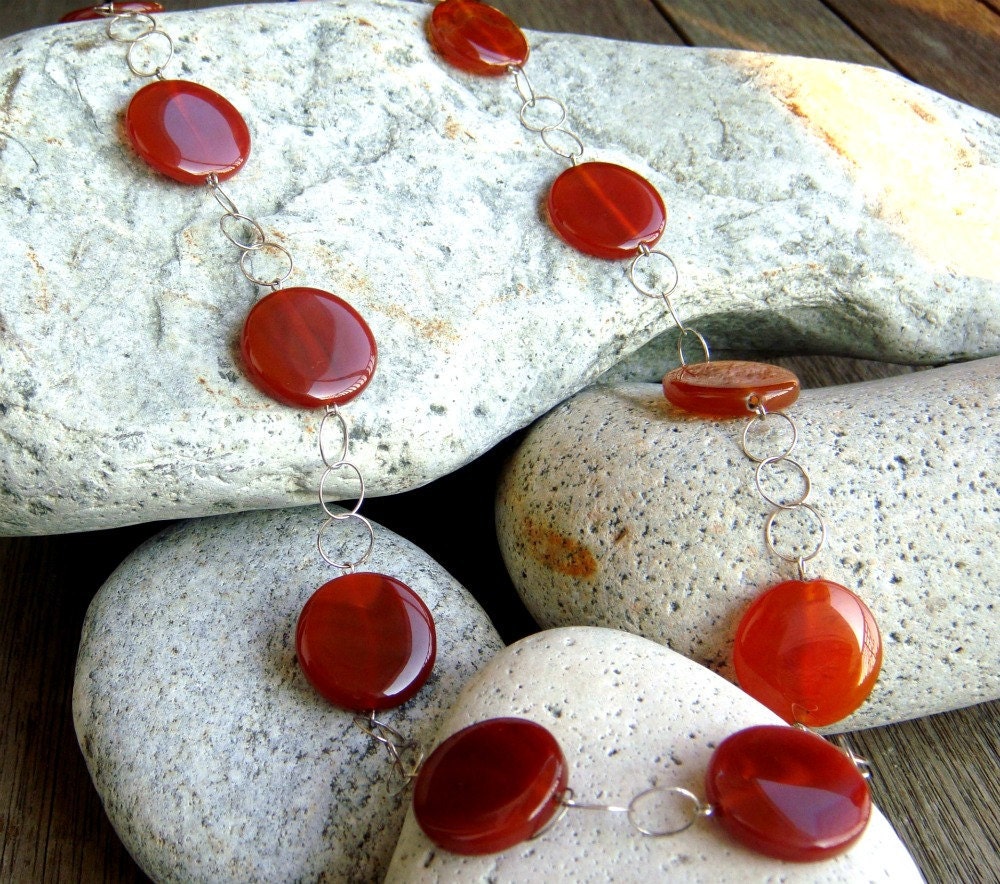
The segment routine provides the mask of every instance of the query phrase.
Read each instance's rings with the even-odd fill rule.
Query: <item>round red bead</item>
[[[246,374],[257,387],[280,402],[294,406],[315,407],[344,404],[358,395],[368,383],[375,371],[377,356],[375,340],[367,324],[351,305],[330,293],[312,288],[295,287],[273,291],[259,301],[247,315],[241,339],[241,350]]]
[[[573,166],[560,174],[551,187],[548,199],[548,213],[554,228],[563,239],[582,252],[599,257],[615,259],[634,256],[642,244],[651,246],[661,237],[668,216],[663,201],[656,189],[644,178],[631,170],[616,164],[594,161]]]
[[[857,709],[872,691],[881,665],[882,645],[875,618],[861,599],[847,588],[829,581],[817,579],[808,581],[790,580],[771,588],[752,603],[737,628],[733,657],[737,678],[742,689],[787,721],[818,727],[835,723]]]
[[[797,861],[821,861],[845,850],[862,835],[871,814],[871,800],[867,783],[853,762],[841,750],[815,734],[789,727],[759,726],[737,732],[723,741],[712,755],[706,775],[706,796],[713,809],[713,815],[733,837],[756,851],[783,859]]]
[[[484,75],[499,75],[505,73],[511,65],[521,66],[527,61],[529,50],[524,34],[508,17],[498,10],[477,0],[445,0],[434,7],[428,26],[428,34],[432,46],[449,63],[467,72]]]
[[[245,121],[237,109],[222,96],[201,84],[180,80],[158,80],[142,88],[133,96],[125,114],[125,131],[136,152],[153,168],[172,179],[188,184],[204,184],[209,174],[216,174],[221,181],[230,178],[244,165],[250,153],[250,133]]]
[[[720,360],[681,366],[665,375],[662,382],[665,398],[675,406],[688,412],[705,416],[722,418],[751,416],[757,403],[763,405],[770,411],[781,410],[793,404],[799,396],[800,387],[797,377],[790,371],[781,367],[762,363],[731,360]]]
[[[157,13],[163,11],[163,6],[159,3],[152,0],[131,0],[131,2],[116,2],[112,3],[114,11],[112,14],[133,13]],[[107,6],[104,4],[98,4],[67,12],[58,21],[62,23],[99,19],[105,19],[109,17],[109,13],[98,11]]]
[[[329,581],[313,594],[302,609],[296,629],[296,647],[300,665],[307,678],[320,694],[338,707],[356,711],[385,709],[400,705],[417,693],[432,669],[436,652],[436,639],[432,615],[418,595],[400,581],[388,576],[374,573],[350,573]]]
[[[533,837],[549,822],[558,809],[567,783],[567,764],[557,741],[547,729],[530,721],[514,718],[499,718],[476,723],[454,734],[437,747],[424,763],[415,785],[413,803],[416,820],[427,836],[439,847],[455,853],[473,855],[499,852]]]

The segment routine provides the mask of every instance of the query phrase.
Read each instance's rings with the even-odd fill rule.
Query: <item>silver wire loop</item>
[[[243,251],[253,251],[262,248],[267,241],[265,232],[259,223],[254,219],[237,212],[228,212],[219,219],[219,226],[224,236],[235,246]],[[227,228],[227,221],[231,224],[235,221],[242,222],[248,225],[253,235],[252,241],[242,241]]]
[[[700,818],[710,816],[713,812],[712,806],[703,802],[690,791],[681,787],[663,787],[655,786],[639,793],[632,798],[627,806],[578,802],[574,800],[572,790],[567,789],[560,801],[564,808],[591,811],[626,814],[629,824],[640,834],[650,837],[662,837],[679,834],[689,828]],[[683,801],[682,816],[679,822],[667,823],[655,826],[646,820],[656,813],[662,813],[664,808],[648,806],[653,802],[662,800],[666,797],[672,798],[678,797]]]
[[[688,365],[683,350],[684,340],[689,334],[695,336],[701,346],[704,357],[704,362],[709,362],[711,358],[709,348],[706,340],[702,334],[696,330],[689,327],[680,328],[680,332],[677,343],[678,356],[681,366]]]
[[[821,514],[813,505],[806,503],[801,503],[794,507],[778,508],[770,513],[765,524],[765,540],[768,548],[774,555],[783,560],[798,565],[800,570],[800,576],[804,579],[804,563],[810,561],[816,557],[825,545],[827,534],[826,524]],[[775,547],[773,536],[773,524],[778,515],[792,511],[793,510],[806,510],[811,513],[819,524],[820,535],[812,552],[807,555],[784,554]]]
[[[376,718],[376,713],[373,709],[368,716],[354,715],[353,722],[355,726],[382,745],[389,755],[391,764],[390,779],[394,776],[401,781],[396,793],[406,788],[418,774],[424,758],[424,751],[416,741],[405,737],[396,729]],[[415,757],[408,764],[404,757],[408,753]],[[385,785],[389,789],[389,780]]]
[[[634,829],[644,835],[651,837],[662,837],[679,834],[688,829],[700,818],[710,816],[713,812],[712,806],[702,802],[690,791],[681,787],[653,787],[636,795],[631,801],[628,807],[628,820]],[[643,811],[643,806],[657,799],[662,800],[665,796],[681,798],[686,806],[686,811],[680,821],[673,824],[667,823],[654,827],[641,821],[641,817],[649,815],[649,811]],[[658,807],[651,810],[662,810]]]
[[[174,53],[174,44],[172,38],[166,32],[154,27],[154,29],[132,40],[126,54],[126,62],[131,72],[135,75],[142,78],[157,77],[162,78],[162,72],[172,60]],[[150,63],[150,67],[140,67],[133,56],[137,49],[154,37],[159,37],[166,41],[165,60],[158,64]],[[152,53],[152,49],[147,48]]]
[[[319,487],[319,499],[321,507],[328,517],[336,521],[344,521],[357,515],[365,499],[365,483],[361,472],[356,465],[348,461],[340,461],[327,467],[322,476]],[[326,500],[325,483],[329,476],[336,471],[345,467],[354,472],[357,477],[360,487],[359,494],[355,505],[351,510],[343,512],[335,512],[330,509]]]
[[[335,560],[328,555],[323,546],[323,535],[329,527],[340,520],[331,517],[326,519],[318,531],[316,544],[319,554],[327,564],[346,573],[350,573],[368,561],[374,549],[375,537],[373,526],[364,516],[354,513],[347,516],[361,522],[368,534],[368,544],[364,554],[356,560],[343,562]]]
[[[348,456],[349,444],[349,431],[346,420],[337,405],[328,406],[320,425],[318,436],[320,456],[325,466],[331,469],[337,464],[345,462]],[[331,419],[335,419],[339,424],[341,440],[339,455],[335,458],[331,458],[327,452],[325,440],[326,440],[328,423]]]
[[[113,4],[109,4],[109,12],[101,12],[101,14],[109,16],[105,29],[107,37],[114,42],[123,43],[131,43],[144,38],[156,31],[158,27],[156,20],[148,13],[142,12],[114,11]],[[116,30],[116,26],[130,27],[138,24],[142,29],[136,34]]]
[[[536,94],[525,70],[520,65],[510,65],[507,70],[512,74],[516,90],[524,103],[529,104],[535,101]]]
[[[276,288],[290,276],[294,269],[293,259],[289,251],[282,246],[272,241],[267,240],[255,249],[244,250],[239,261],[239,267],[246,279],[252,283],[265,287]],[[269,251],[280,252],[287,261],[287,266],[283,272],[279,271],[273,277],[265,278],[255,274],[247,259]]]
[[[545,95],[534,96],[529,100],[524,101],[519,112],[519,119],[524,128],[536,133],[542,133],[546,130],[560,128],[567,118],[567,112],[565,105],[553,97]],[[555,108],[555,115],[559,116],[554,122],[544,123],[532,122],[527,113],[546,106]],[[544,115],[546,111],[540,111]]]
[[[664,298],[674,320],[679,328],[683,328],[683,324],[679,320],[668,298],[676,290],[679,280],[679,271],[676,264],[669,254],[659,249],[652,249],[642,243],[639,247],[639,252],[630,262],[627,273],[629,281],[638,292],[647,297],[656,298]],[[672,279],[666,289],[657,289],[649,288],[640,281],[636,274],[637,266],[640,261],[650,262],[656,258],[663,258],[669,263]]]
[[[574,164],[583,156],[585,149],[582,140],[572,131],[562,126],[548,127],[540,131],[541,140],[550,151],[559,156],[569,160]],[[561,147],[553,138],[556,134],[567,139],[573,144],[569,149]]]
[[[792,434],[791,441],[780,455],[774,455],[772,459],[777,460],[787,458],[794,450],[798,437],[797,427],[793,420],[783,412],[768,412],[764,411],[757,414],[749,420],[744,430],[742,441],[742,448],[745,455],[756,463],[760,463],[768,457],[759,457],[749,449],[750,430],[759,423],[763,424],[767,417],[774,416],[784,419],[790,428]]]
[[[206,177],[206,183],[216,200],[227,215],[242,216],[234,201],[230,197],[221,186],[217,173],[213,172]]]
[[[768,457],[759,461],[755,473],[755,485],[760,496],[771,505],[780,509],[793,509],[805,503],[811,491],[811,480],[805,469],[796,460],[784,455],[776,457]],[[762,472],[764,468],[779,463],[786,463],[791,465],[799,471],[804,483],[804,491],[798,498],[788,502],[781,502],[768,495],[763,489],[762,482]]]

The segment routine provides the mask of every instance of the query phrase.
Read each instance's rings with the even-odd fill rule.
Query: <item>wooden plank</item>
[[[491,4],[503,11],[521,27],[546,31],[578,33],[630,41],[677,45],[684,42],[680,35],[656,9],[654,5],[646,0],[604,0],[597,2],[590,0],[561,0],[557,3],[539,2],[535,0],[490,0]]]
[[[705,2],[701,0],[655,0],[657,5],[689,45],[731,48],[847,61],[883,67],[889,66],[885,58],[819,0],[727,0],[723,2]]]
[[[829,4],[903,73],[921,84],[995,114],[1000,114],[1000,17],[996,10],[976,0],[897,0],[891,3],[872,3],[868,0],[826,0]]]

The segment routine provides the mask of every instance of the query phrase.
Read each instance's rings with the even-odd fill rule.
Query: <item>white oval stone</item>
[[[582,627],[553,630],[531,636],[503,650],[466,686],[434,745],[466,725],[497,716],[525,717],[546,727],[555,735],[567,759],[574,800],[585,803],[626,805],[633,796],[653,785],[682,786],[704,800],[703,776],[714,747],[734,731],[754,725],[779,723],[773,714],[708,670],[651,641],[616,630]],[[652,839],[631,831],[623,815],[573,809],[538,838],[493,856],[461,857],[434,847],[408,813],[386,880],[390,882],[591,881],[724,881],[847,882],[886,880],[915,883],[922,879],[910,856],[877,808],[862,838],[844,855],[819,863],[792,863],[761,856],[733,840],[710,819],[699,821],[681,835]]]
[[[302,604],[320,584],[336,575],[315,554],[316,512],[298,510],[193,521],[168,530],[146,543],[114,573],[93,601],[84,626],[73,697],[74,724],[90,773],[114,827],[137,862],[156,881],[378,880],[384,874],[405,810],[406,796],[386,787],[390,769],[387,753],[353,724],[351,714],[332,707],[311,688],[296,663],[294,630]],[[377,525],[377,543],[369,567],[400,578],[422,597],[435,617],[438,657],[428,682],[410,702],[381,714],[379,719],[426,746],[463,683],[503,645],[484,613],[467,592],[425,554]],[[329,555],[347,560],[367,544],[367,535],[344,524],[333,526],[325,541]]]
[[[763,528],[770,509],[754,490],[754,465],[741,451],[744,421],[710,421],[684,414],[665,401],[659,385],[594,386],[560,406],[531,431],[501,479],[497,508],[500,545],[512,579],[533,616],[543,626],[608,625],[652,638],[734,680],[731,658],[733,635],[743,611],[765,588],[796,576],[796,567],[767,554]],[[805,391],[789,412],[800,427],[795,455],[812,479],[811,503],[824,515],[828,545],[806,568],[808,575],[834,580],[857,592],[875,614],[884,642],[882,673],[868,702],[835,729],[851,730],[934,713],[1000,697],[1000,624],[993,613],[1000,566],[995,546],[999,513],[996,463],[1000,462],[1000,357],[874,382]],[[792,470],[791,494],[796,494],[800,477]],[[774,450],[783,448],[788,438],[780,436]]]
[[[249,163],[225,186],[235,203],[294,254],[296,273],[287,284],[322,287],[348,300],[369,322],[380,348],[380,367],[364,395],[350,405],[354,456],[373,494],[393,493],[427,483],[480,455],[672,325],[661,304],[630,289],[624,264],[589,258],[562,243],[539,217],[539,205],[562,164],[518,122],[518,97],[509,84],[462,74],[438,59],[426,43],[427,4],[378,0],[343,3],[259,3],[168,16],[184,77],[218,90],[243,113],[255,138]],[[119,116],[138,86],[99,21],[17,34],[0,46],[4,121],[0,135],[0,341],[4,362],[0,383],[0,533],[36,534],[307,503],[315,492],[301,477],[314,460],[318,417],[272,403],[245,380],[233,345],[258,291],[238,273],[238,253],[218,229],[221,209],[205,190],[179,185],[151,172],[119,138]],[[935,362],[1000,353],[997,217],[1000,211],[1000,121],[883,71],[825,61],[619,42],[564,34],[531,34],[531,77],[569,105],[571,121],[586,121],[588,156],[625,165],[649,179],[665,198],[671,219],[662,245],[682,268],[678,304],[686,320],[722,349],[750,340],[772,352],[813,350],[908,362]],[[671,99],[669,115],[649,93],[650,82]]]

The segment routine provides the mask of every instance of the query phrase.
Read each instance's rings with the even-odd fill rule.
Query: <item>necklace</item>
[[[485,76],[511,75],[522,102],[519,117],[523,127],[538,134],[546,148],[571,163],[552,183],[546,202],[549,221],[559,237],[576,249],[595,258],[629,260],[627,279],[640,294],[661,299],[677,326],[680,367],[668,373],[662,384],[667,401],[692,414],[715,418],[749,418],[741,443],[747,457],[758,464],[754,481],[761,496],[774,507],[764,526],[765,544],[775,556],[798,565],[799,578],[772,586],[751,607],[737,629],[735,665],[743,689],[799,728],[833,723],[857,708],[873,688],[881,662],[881,642],[873,616],[857,595],[832,581],[806,578],[805,566],[825,544],[826,528],[820,512],[807,501],[811,486],[805,469],[790,457],[798,438],[796,423],[782,410],[795,403],[800,385],[792,373],[767,365],[735,361],[712,362],[706,338],[682,322],[671,298],[680,278],[672,258],[655,247],[665,228],[668,211],[651,183],[624,166],[600,161],[580,162],[585,150],[581,139],[565,125],[566,110],[561,101],[535,91],[524,69],[530,51],[525,36],[503,13],[477,0],[445,0],[434,8],[427,31],[432,45],[446,61],[465,72]],[[751,728],[733,735],[714,754],[706,775],[707,804],[686,793],[693,809],[688,822],[717,812],[730,833],[760,852],[791,859],[818,859],[844,850],[862,834],[870,812],[870,797],[856,757],[840,751],[815,734],[783,728]],[[489,853],[538,835],[566,808],[580,807],[567,792],[566,761],[551,734],[533,723],[508,718],[477,723],[449,738],[433,752],[421,770],[415,786],[414,812],[423,830],[438,846],[461,853]],[[762,787],[765,781],[800,787],[793,770],[811,772],[807,788],[823,792],[834,790],[855,812],[838,816],[836,828],[813,840],[796,827],[794,808],[777,808]],[[789,512],[808,513],[818,524],[813,550],[785,552],[775,538],[775,521]],[[766,472],[777,465],[787,465],[800,474],[804,489],[798,497],[782,501],[767,492]],[[754,451],[754,435],[770,415],[785,423],[790,439],[772,455]],[[517,783],[524,805],[500,826],[495,823],[503,792],[519,770],[529,771]],[[477,790],[456,813],[465,782],[488,783],[492,774],[503,788]],[[703,361],[688,365],[683,345],[690,336],[701,348]],[[667,267],[668,284],[652,287],[647,279],[659,276],[653,262]],[[775,658],[773,646],[795,646],[794,660]],[[643,792],[627,808],[600,808],[626,812],[633,823]],[[771,812],[785,820],[781,825],[757,825]],[[534,747],[507,765],[496,759],[512,759],[518,746]],[[789,767],[770,767],[764,759],[782,759]],[[671,834],[637,825],[644,834]],[[830,648],[842,649],[831,668]]]
[[[174,42],[151,15],[163,8],[156,2],[108,3],[72,12],[63,20],[107,19],[106,36],[127,46],[126,61],[133,74],[153,81],[135,92],[124,115],[125,135],[137,154],[157,172],[180,183],[206,187],[224,212],[219,222],[222,234],[240,251],[239,269],[248,282],[268,292],[249,310],[239,341],[245,375],[260,391],[288,407],[325,409],[318,433],[319,454],[324,468],[317,495],[325,517],[315,539],[320,557],[342,574],[319,587],[302,608],[296,628],[296,654],[306,678],[327,701],[355,714],[355,723],[387,749],[394,774],[407,784],[417,763],[409,757],[417,748],[396,729],[377,719],[377,712],[404,704],[420,690],[431,672],[437,652],[433,616],[419,595],[395,576],[357,570],[368,561],[376,545],[373,525],[359,512],[365,497],[365,477],[349,457],[350,430],[342,407],[362,393],[375,373],[378,346],[364,318],[348,302],[325,290],[309,287],[281,287],[294,270],[291,253],[239,208],[221,184],[236,175],[250,157],[251,139],[248,125],[237,109],[222,95],[196,82],[166,79],[163,72],[173,57]],[[366,539],[358,556],[345,562],[332,558],[324,548],[324,536],[332,526],[348,521],[358,522]],[[329,478],[337,472],[353,476],[359,489],[356,502],[347,512],[329,507],[325,487]]]

